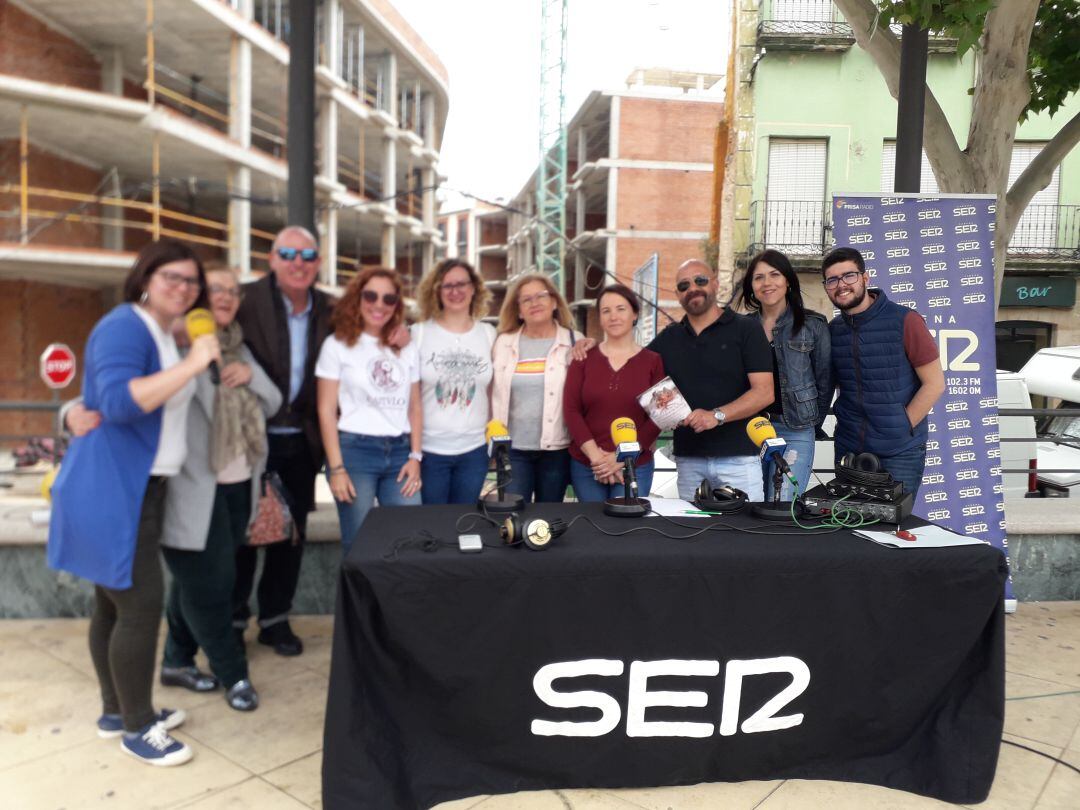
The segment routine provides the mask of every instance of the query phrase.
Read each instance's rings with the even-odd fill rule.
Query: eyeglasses
[[[276,252],[280,258],[286,261],[293,261],[299,255],[302,260],[308,263],[316,261],[319,257],[319,253],[317,249],[311,248],[299,249],[288,247],[279,247]]]
[[[165,270],[160,270],[155,275],[159,276],[166,285],[172,288],[175,288],[181,285],[185,285],[193,289],[197,289],[202,286],[202,282],[197,276],[191,277],[173,271]]]
[[[455,292],[467,289],[473,286],[472,281],[462,281],[464,282],[444,283],[440,284],[440,289],[445,292]]]
[[[706,276],[698,275],[693,277],[693,283],[698,287],[705,287],[710,283],[711,279]],[[686,292],[690,287],[690,280],[681,280],[676,285],[676,290],[680,293]]]
[[[834,290],[842,281],[845,286],[852,286],[863,273],[860,271],[849,271],[840,275],[826,278],[822,282],[826,290]]]
[[[238,301],[243,299],[244,295],[244,291],[238,287],[226,287],[214,284],[208,286],[207,291],[210,296],[220,295],[236,299]]]
[[[382,301],[385,306],[396,306],[400,300],[400,296],[396,293],[387,293],[382,295]],[[379,294],[373,290],[362,290],[361,295],[363,300],[368,303],[373,304],[379,301]]]
[[[519,298],[519,307],[526,307],[536,303],[542,304],[547,302],[551,295],[550,291],[544,291],[527,297]]]

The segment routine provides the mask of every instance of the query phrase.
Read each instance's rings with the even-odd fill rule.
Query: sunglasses
[[[276,252],[280,258],[286,261],[294,261],[298,255],[305,262],[314,262],[319,258],[319,254],[318,250],[313,248],[299,249],[287,247],[279,247]]]
[[[400,296],[396,293],[387,293],[381,295],[383,304],[387,306],[396,306],[400,300]],[[379,294],[373,290],[365,290],[361,292],[362,300],[368,303],[373,304],[379,301]]]
[[[693,283],[698,287],[706,287],[710,282],[711,278],[701,275],[693,276]],[[676,285],[676,290],[680,293],[686,292],[690,287],[690,280],[681,280]]]

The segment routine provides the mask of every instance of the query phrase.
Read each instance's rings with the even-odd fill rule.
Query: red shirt
[[[617,371],[613,370],[608,358],[595,346],[582,361],[575,361],[569,366],[564,391],[564,418],[572,438],[569,450],[572,457],[582,463],[589,464],[588,458],[580,449],[582,444],[592,438],[603,451],[611,452],[615,450],[611,435],[611,423],[618,418],[630,418],[635,422],[642,451],[636,462],[637,467],[651,461],[653,448],[660,431],[640,406],[636,397],[666,376],[660,355],[644,348],[632,357]]]

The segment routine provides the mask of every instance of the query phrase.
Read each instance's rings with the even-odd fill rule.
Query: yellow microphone
[[[212,314],[207,308],[195,308],[185,314],[185,323],[187,334],[192,341],[205,335],[216,334],[217,327]],[[220,371],[216,361],[211,361],[209,367],[210,379],[214,385],[218,385],[220,381]]]
[[[511,439],[507,428],[503,422],[493,419],[486,425],[485,437],[490,458],[502,450],[509,450],[511,443]]]
[[[616,460],[621,462],[627,459],[635,459],[641,454],[641,447],[637,440],[637,433],[635,421],[627,417],[618,417],[611,424],[611,435],[616,454]]]
[[[759,417],[749,421],[746,428],[748,437],[760,450],[759,457],[763,460],[770,458],[783,473],[787,475],[790,480],[795,481],[789,466],[783,455],[784,450],[787,446],[786,441],[778,437],[774,428],[769,420],[763,417]]]

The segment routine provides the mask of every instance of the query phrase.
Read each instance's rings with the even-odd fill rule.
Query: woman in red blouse
[[[636,476],[642,498],[649,493],[653,475],[653,448],[660,431],[642,409],[636,397],[665,376],[661,356],[636,344],[633,332],[641,306],[634,292],[622,284],[613,284],[602,290],[597,303],[600,324],[605,336],[603,341],[590,350],[583,361],[576,361],[569,367],[564,392],[564,417],[572,438],[569,450],[571,457],[571,479],[578,501],[597,502],[623,495],[622,464],[616,461],[610,423],[619,418],[630,418],[635,422],[642,451],[636,462]]]

